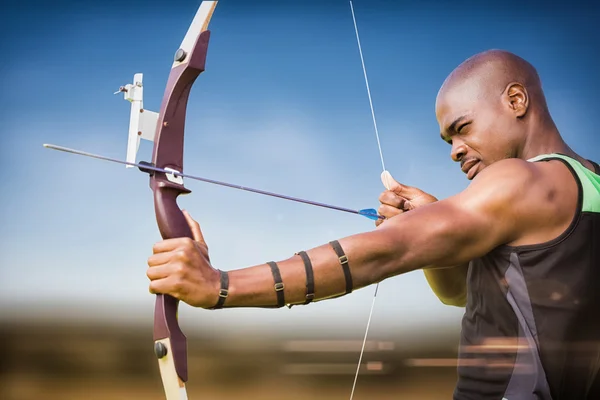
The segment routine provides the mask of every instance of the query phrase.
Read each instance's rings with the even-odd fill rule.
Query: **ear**
[[[509,84],[505,90],[505,94],[508,107],[514,112],[517,118],[521,118],[526,115],[528,109],[529,101],[529,97],[526,88],[522,84],[514,82]]]

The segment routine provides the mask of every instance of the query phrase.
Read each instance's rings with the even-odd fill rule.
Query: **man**
[[[576,154],[563,140],[550,115],[539,78],[533,66],[516,55],[495,49],[474,56],[457,67],[443,83],[436,100],[436,115],[443,139],[451,146],[451,155],[472,182],[463,192],[444,200],[395,182],[381,197],[380,213],[387,219],[378,222],[376,230],[347,237],[293,256],[289,259],[225,272],[212,268],[199,225],[186,213],[196,239],[173,239],[157,242],[148,261],[151,293],[167,293],[193,306],[206,308],[281,306],[340,296],[387,278],[422,268],[430,285],[443,303],[466,307],[463,323],[455,399],[600,399],[600,317],[600,166]]]

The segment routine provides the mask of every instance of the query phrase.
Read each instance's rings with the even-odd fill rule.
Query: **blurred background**
[[[43,142],[125,159],[130,104],[112,93],[144,72],[145,109],[158,111],[172,60],[200,1],[157,1],[47,2],[22,0],[5,4],[0,20],[1,43],[0,161],[4,173],[0,201],[0,335],[3,351],[0,373],[0,398],[10,400],[51,399],[164,399],[153,351],[152,328],[154,297],[148,294],[146,260],[159,237],[147,176],[123,166],[44,149]],[[355,209],[378,207],[381,167],[348,0],[323,0],[311,2],[222,0],[213,15],[206,71],[195,82],[188,107],[185,150],[185,172],[197,175]],[[599,7],[591,3],[469,2],[355,0],[354,4],[387,169],[399,182],[419,187],[443,199],[465,188],[468,181],[449,157],[450,147],[440,140],[434,113],[435,96],[445,77],[463,60],[480,51],[496,47],[512,51],[533,63],[541,76],[553,116],[568,144],[582,155],[600,162],[600,141],[594,116],[599,108],[597,67],[600,44],[597,25]],[[203,311],[182,304],[179,321],[188,338],[190,399],[345,399],[349,397],[375,287],[368,287],[340,299],[287,309]],[[463,309],[442,305],[430,291],[420,270],[385,281],[380,286],[354,399],[449,399],[456,379],[456,352]],[[178,202],[201,223],[215,267],[229,270],[289,257],[292,253],[373,228],[372,221],[357,216],[189,181],[192,193]],[[150,160],[151,144],[141,143],[138,160]]]

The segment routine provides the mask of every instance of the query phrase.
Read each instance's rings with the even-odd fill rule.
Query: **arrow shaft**
[[[55,150],[102,160],[136,167],[146,172],[151,171],[174,175],[211,184],[223,186],[264,195],[321,207],[360,215],[364,215],[361,211],[319,202],[299,198],[262,190],[235,184],[187,174],[180,172],[162,169],[154,166],[129,162],[87,152],[50,144],[44,144],[44,147]],[[377,218],[383,219],[382,215]]]

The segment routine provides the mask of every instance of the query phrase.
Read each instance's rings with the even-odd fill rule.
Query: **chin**
[[[480,161],[476,164],[468,171],[467,176],[467,180],[472,181],[485,167],[480,159]]]

